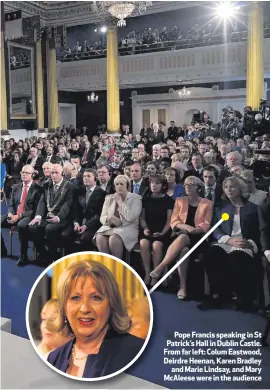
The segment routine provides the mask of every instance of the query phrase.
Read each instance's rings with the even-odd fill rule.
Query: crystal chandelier
[[[128,1],[93,1],[93,11],[99,14],[100,17],[107,18],[111,18],[114,20],[118,19],[117,26],[119,27],[126,26],[126,21],[124,20],[128,17],[143,14],[148,7],[152,5],[152,1],[132,1],[126,0]],[[108,21],[112,23],[112,20]]]
[[[185,98],[189,97],[191,93],[191,91],[190,91],[184,86],[182,90],[179,91],[179,96]]]
[[[92,91],[90,95],[87,95],[87,99],[89,103],[90,102],[94,103],[98,101],[98,95],[97,95],[93,92]]]

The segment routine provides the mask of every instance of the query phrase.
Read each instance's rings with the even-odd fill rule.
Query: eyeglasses
[[[28,175],[32,174],[32,172],[28,172],[22,171],[21,174],[30,174]]]

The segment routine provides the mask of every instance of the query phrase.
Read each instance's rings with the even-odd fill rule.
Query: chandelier
[[[87,97],[88,102],[90,102],[94,103],[98,101],[98,95],[97,95],[93,92],[90,93],[92,94],[88,94]]]
[[[152,1],[132,1],[126,0],[128,1],[93,1],[93,11],[99,14],[99,16],[108,19],[113,19],[107,22],[112,22],[117,20],[117,26],[119,27],[126,26],[126,18],[131,16],[140,15],[144,13],[148,7],[152,5]]]
[[[190,91],[184,86],[182,90],[179,91],[179,96],[185,98],[189,97],[191,93],[191,91]]]

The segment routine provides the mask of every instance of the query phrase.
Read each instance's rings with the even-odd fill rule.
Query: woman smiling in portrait
[[[112,374],[120,370],[130,363],[140,351],[145,341],[128,333],[132,324],[131,320],[123,303],[117,283],[112,273],[103,264],[90,260],[85,260],[71,264],[60,277],[57,288],[57,293],[61,316],[56,331],[67,330],[69,334],[73,336],[72,340],[49,354],[48,361],[56,368],[72,376],[87,378],[98,378]]]

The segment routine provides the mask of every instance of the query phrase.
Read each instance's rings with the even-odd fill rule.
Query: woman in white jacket
[[[116,193],[111,195],[106,196],[101,215],[100,220],[102,224],[101,228],[97,232],[95,238],[97,247],[100,252],[111,254],[121,259],[123,255],[124,246],[127,251],[131,251],[136,243],[138,242],[139,220],[142,208],[142,197],[137,194],[129,192],[130,183],[128,177],[124,175],[119,175],[115,178],[114,183]]]

